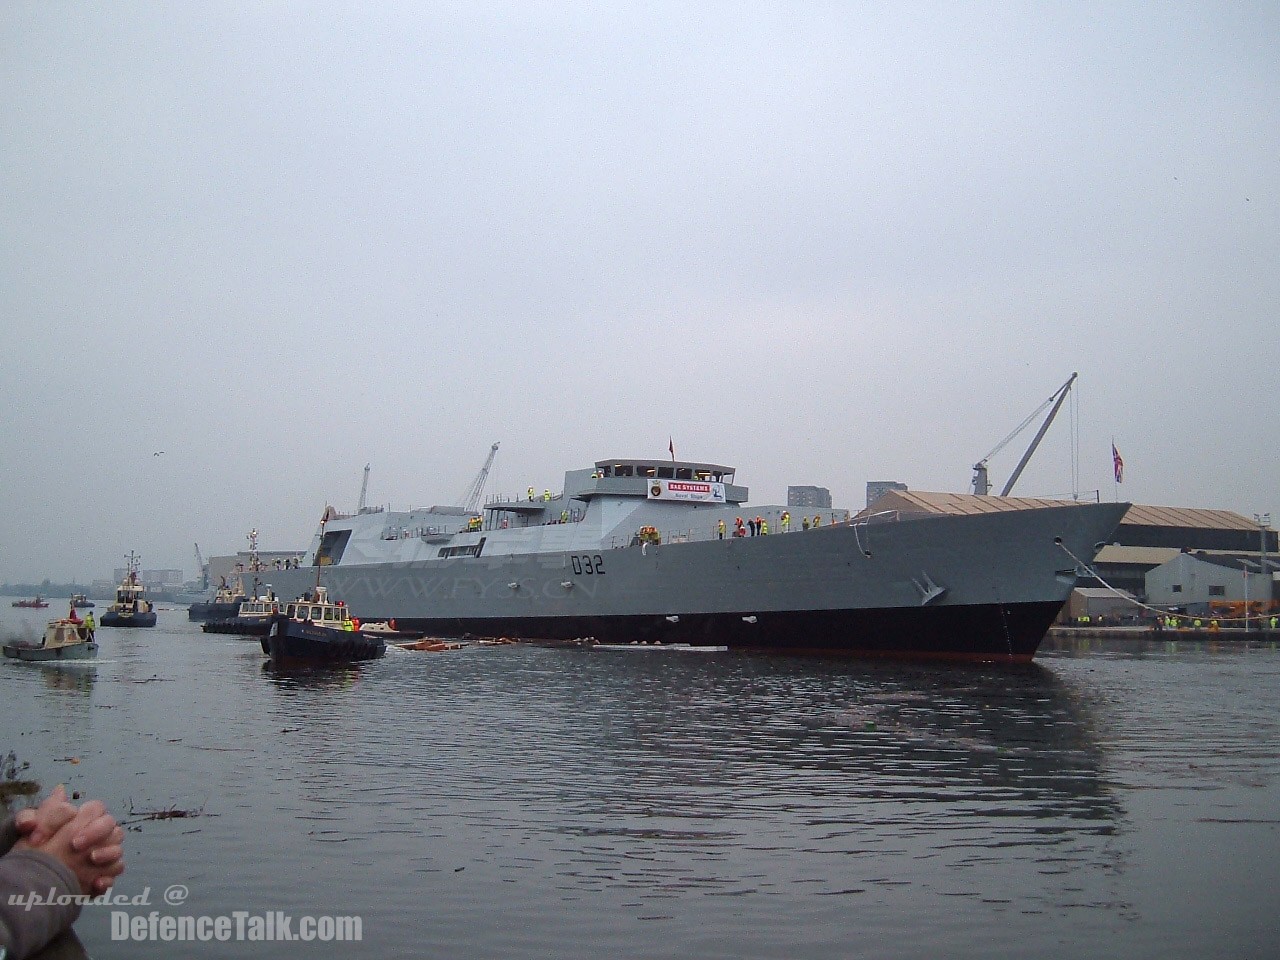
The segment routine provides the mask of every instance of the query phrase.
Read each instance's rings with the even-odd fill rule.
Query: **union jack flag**
[[[1123,483],[1123,478],[1124,462],[1113,441],[1111,449],[1113,460],[1114,475],[1116,483]]]

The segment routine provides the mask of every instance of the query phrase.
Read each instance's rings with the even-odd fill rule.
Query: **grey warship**
[[[701,462],[610,459],[566,473],[561,493],[493,498],[478,511],[442,506],[397,512],[366,508],[353,515],[326,513],[299,569],[271,572],[272,585],[281,597],[299,594],[320,581],[360,619],[396,620],[399,628],[443,636],[512,637],[531,640],[712,645],[741,649],[998,662],[1029,662],[1086,564],[1112,536],[1128,504],[1035,501],[1035,507],[959,515],[819,511],[807,531],[780,506],[752,507],[733,467]],[[743,518],[766,520],[769,535],[735,536]]]

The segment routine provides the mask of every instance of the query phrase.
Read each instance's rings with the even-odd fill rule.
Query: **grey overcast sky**
[[[735,464],[755,503],[782,503],[788,483],[829,486],[838,506],[862,507],[866,480],[895,479],[921,490],[968,490],[972,466],[1076,370],[1077,396],[1054,425],[1014,493],[1071,494],[1279,515],[1276,397],[1280,287],[1280,7],[1273,2],[795,3],[6,2],[0,10],[0,284],[3,315],[0,580],[104,577],[133,549],[148,567],[195,567],[193,552],[232,553],[255,526],[266,549],[303,548],[327,503],[351,509],[370,462],[369,501],[400,507],[459,501],[495,440],[502,443],[488,492],[561,486],[563,472],[610,456],[667,456]],[[1030,429],[990,462],[1001,485],[1032,437]],[[1123,485],[1112,484],[1111,438],[1127,461]]]

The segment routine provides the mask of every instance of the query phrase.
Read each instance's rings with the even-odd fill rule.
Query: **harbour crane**
[[[197,575],[201,582],[201,589],[208,589],[208,576],[206,566],[197,541],[197,543],[194,543],[195,555],[197,562]]]
[[[980,495],[989,495],[990,487],[987,465],[990,458],[998,453],[1017,436],[1047,407],[1052,406],[1051,410],[1001,492],[1000,496],[1008,496],[1057,414],[1062,404],[1077,378],[1078,374],[1073,372],[1068,380],[1049,397],[990,452],[973,466],[974,474],[972,484],[974,493]]]
[[[370,464],[367,463],[363,472],[363,479],[358,501],[357,510],[357,514],[364,514],[366,507],[367,488],[370,470]]]
[[[464,509],[469,512],[474,513],[480,501],[487,478],[499,447],[499,443],[495,441],[492,445],[485,463],[461,500]]]

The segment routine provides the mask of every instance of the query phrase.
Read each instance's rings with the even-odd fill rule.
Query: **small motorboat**
[[[76,594],[71,597],[71,603],[72,607],[82,609],[95,607],[95,603],[83,594]]]
[[[43,609],[48,607],[49,603],[38,595],[32,599],[25,599],[13,601],[12,606],[16,608],[20,608]]]
[[[101,621],[101,626],[122,627],[152,627],[156,625],[157,617],[153,604],[145,598],[145,590],[139,576],[140,558],[132,553],[126,557],[127,571],[125,577],[117,588],[115,602],[111,604],[103,615]]]
[[[91,658],[97,654],[98,646],[94,640],[94,632],[82,619],[60,618],[48,622],[42,641],[38,644],[27,641],[14,641],[3,645],[3,653],[5,657],[28,661],[55,661]]]
[[[385,640],[376,633],[364,633],[351,617],[345,603],[330,601],[326,588],[317,586],[308,594],[285,605],[284,611],[271,616],[267,635],[261,638],[262,651],[276,661],[297,661],[317,663],[346,663],[381,658],[386,652]]]

